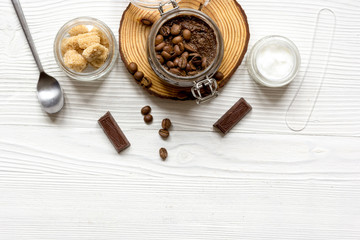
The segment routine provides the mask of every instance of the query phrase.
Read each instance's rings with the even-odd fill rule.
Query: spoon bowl
[[[64,100],[63,93],[62,89],[58,81],[44,72],[41,72],[40,75],[37,85],[37,93],[38,99],[44,111],[48,112],[46,113],[52,114],[60,111],[62,108],[64,104]]]

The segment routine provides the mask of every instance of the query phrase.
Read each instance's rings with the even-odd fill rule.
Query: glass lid
[[[144,8],[149,10],[150,9],[155,10],[159,8],[160,4],[164,5],[170,3],[170,0],[130,0],[131,3],[138,7]],[[177,3],[181,1],[182,0],[175,0]]]

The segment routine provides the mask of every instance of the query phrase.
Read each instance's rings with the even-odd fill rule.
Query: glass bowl
[[[84,81],[92,81],[100,78],[106,75],[111,71],[115,64],[116,60],[118,56],[118,48],[117,41],[113,33],[109,27],[103,22],[97,19],[89,17],[80,17],[69,21],[62,26],[58,32],[55,38],[54,45],[54,53],[55,59],[60,68],[70,77],[77,80]],[[109,54],[104,64],[99,68],[94,68],[89,63],[83,72],[77,72],[67,67],[64,62],[61,50],[61,44],[64,38],[70,37],[69,33],[68,35],[69,30],[78,25],[86,25],[90,31],[93,26],[97,28],[104,33],[109,42]]]

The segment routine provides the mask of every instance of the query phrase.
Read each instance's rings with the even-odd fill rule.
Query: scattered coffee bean
[[[150,113],[151,111],[151,107],[149,106],[144,106],[141,110],[141,114],[144,115],[146,115]]]
[[[171,54],[165,51],[162,51],[161,54],[165,60],[170,60],[172,56],[171,55]]]
[[[170,135],[168,130],[164,129],[160,129],[159,131],[159,135],[163,138],[165,138],[165,139],[169,137],[169,135]]]
[[[159,33],[165,37],[169,36],[171,32],[170,29],[170,27],[166,26],[162,26],[159,31]]]
[[[137,72],[138,68],[137,64],[133,62],[131,62],[128,66],[128,70],[131,74],[135,74]]]
[[[164,64],[165,60],[164,59],[161,55],[156,55],[156,57],[161,64]]]
[[[166,149],[164,148],[160,148],[159,153],[159,154],[163,161],[165,161],[168,156],[168,153]]]
[[[152,81],[146,77],[145,77],[141,80],[140,85],[146,88],[150,88],[152,84]]]
[[[191,38],[191,31],[187,29],[183,30],[183,38],[187,41],[189,41]]]
[[[223,79],[224,77],[223,73],[222,73],[218,71],[218,73],[217,71],[213,77],[217,80],[219,81]]]
[[[166,45],[166,43],[164,42],[163,42],[159,43],[159,44],[155,46],[155,50],[158,51],[162,51],[163,49]]]
[[[174,24],[171,28],[171,34],[177,36],[175,35],[179,35],[181,31],[181,26],[177,24]]]
[[[157,45],[163,42],[164,41],[164,37],[163,36],[159,34],[159,35],[156,36],[155,41],[155,45]]]
[[[183,38],[180,36],[178,36],[174,38],[173,37],[172,42],[173,44],[177,44],[183,41]]]
[[[144,116],[144,120],[147,124],[148,123],[152,122],[153,118],[154,117],[150,114],[148,114]]]
[[[141,81],[143,78],[144,77],[144,73],[142,72],[138,71],[134,74],[134,78],[138,81]]]
[[[142,19],[141,20],[141,21],[144,25],[149,26],[151,26],[153,23],[153,21],[149,19],[144,18]]]
[[[168,129],[170,128],[172,124],[170,120],[171,119],[166,118],[162,120],[162,128],[166,130],[170,130]]]

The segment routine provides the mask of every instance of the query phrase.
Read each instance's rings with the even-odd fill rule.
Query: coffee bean
[[[217,80],[219,81],[223,79],[224,77],[223,73],[222,73],[218,71],[218,73],[217,71],[213,77]]]
[[[170,32],[170,28],[167,26],[162,26],[159,31],[159,33],[165,37],[169,36],[171,31]]]
[[[171,28],[171,34],[177,36],[175,35],[179,35],[181,31],[181,26],[177,24],[174,24]]]
[[[161,43],[155,46],[155,50],[158,51],[164,50],[163,49],[166,45],[166,43],[165,42],[161,42]]]
[[[177,44],[181,42],[182,42],[183,38],[180,36],[178,36],[174,38],[173,37],[172,42],[173,44]]]
[[[182,56],[179,60],[178,65],[181,69],[185,69],[187,65],[187,59],[183,57]]]
[[[186,59],[188,59],[189,55],[189,53],[187,52],[185,52],[180,56],[183,57]]]
[[[166,45],[163,49],[163,51],[165,51],[171,54],[173,51],[173,47],[169,45]]]
[[[171,119],[166,118],[162,120],[162,128],[166,130],[170,130],[168,129],[170,128],[172,124],[170,120]]]
[[[192,62],[189,62],[189,64],[192,71],[193,69],[193,71],[197,69]]]
[[[144,77],[144,73],[142,72],[138,71],[134,74],[134,78],[138,81],[141,81],[143,78]]]
[[[185,49],[190,52],[197,52],[197,50],[195,49],[196,48],[188,44],[184,44]]]
[[[164,59],[161,55],[156,55],[156,57],[160,63],[160,64],[164,64],[165,60]]]
[[[202,64],[202,60],[201,56],[196,56],[192,58],[191,61],[195,66],[198,66]]]
[[[151,107],[149,106],[144,106],[141,110],[141,114],[144,115],[146,115],[150,113],[151,111]]]
[[[131,74],[135,74],[137,72],[138,68],[137,64],[133,62],[131,62],[128,66],[128,70]]]
[[[181,75],[181,71],[177,68],[170,68],[170,70],[169,71],[174,74],[179,75]]]
[[[171,59],[172,55],[169,53],[165,51],[162,51],[161,54],[165,60],[167,60]]]
[[[159,135],[163,138],[165,139],[169,137],[169,135],[170,135],[168,130],[164,129],[160,129],[159,131]]]
[[[153,116],[150,114],[148,114],[144,116],[144,121],[147,123],[149,123],[153,121]]]
[[[174,62],[170,61],[169,61],[165,64],[170,68],[174,68],[175,67]]]
[[[174,50],[177,55],[181,55],[182,53],[181,49],[180,49],[179,45],[175,45]]]
[[[181,42],[179,43],[178,44],[179,47],[181,52],[183,52],[185,49],[184,44]]]
[[[152,81],[146,77],[145,77],[141,80],[140,85],[142,86],[146,88],[147,88],[151,87],[152,83]]]
[[[163,36],[159,34],[159,35],[156,36],[155,41],[155,45],[157,45],[164,41],[164,37]]]
[[[159,154],[163,161],[165,161],[168,156],[168,153],[166,149],[164,148],[160,148],[159,153]]]
[[[197,71],[189,71],[187,74],[191,76],[197,75],[199,72]]]
[[[207,67],[207,59],[208,58],[204,57],[203,56],[202,61],[201,67],[204,69]]]
[[[142,19],[141,20],[141,21],[144,25],[149,26],[151,26],[153,23],[153,21],[149,19],[144,18]]]
[[[187,29],[183,30],[183,38],[187,41],[189,41],[191,38],[191,31]]]
[[[191,71],[192,70],[190,64],[188,63],[185,69],[187,72]]]
[[[174,63],[174,67],[177,67],[178,65],[179,59],[181,58],[178,57],[177,56],[173,62]]]

